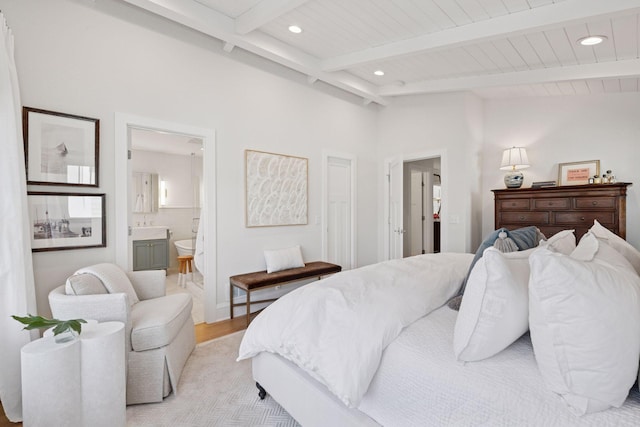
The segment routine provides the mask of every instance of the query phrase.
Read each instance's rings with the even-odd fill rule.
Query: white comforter
[[[384,262],[340,273],[297,289],[279,299],[261,313],[249,326],[240,347],[238,360],[252,357],[263,351],[277,353],[301,367],[350,407],[357,407],[377,370],[383,350],[396,338],[403,328],[442,305],[457,292],[473,258],[472,254],[429,254]]]
[[[418,320],[404,330],[385,350],[378,370],[358,409],[383,426],[462,426],[513,427],[640,427],[640,393],[637,386],[633,387],[627,400],[621,408],[614,408],[578,417],[572,413],[562,399],[547,388],[538,369],[528,332],[510,346],[493,357],[477,362],[464,363],[456,361],[453,349],[453,331],[458,313],[445,306]]]

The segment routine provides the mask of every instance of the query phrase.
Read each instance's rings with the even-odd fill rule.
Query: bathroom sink
[[[132,227],[132,240],[143,240],[166,239],[167,237],[167,233],[168,227],[164,226],[143,226],[141,227]]]

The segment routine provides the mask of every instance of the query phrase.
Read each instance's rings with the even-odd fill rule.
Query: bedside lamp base
[[[504,178],[505,186],[508,188],[519,188],[522,186],[524,178],[522,172],[518,171],[512,171],[508,173],[507,173]]]

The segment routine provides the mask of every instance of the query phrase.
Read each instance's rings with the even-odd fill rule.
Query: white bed
[[[425,313],[410,321],[384,345],[380,361],[361,398],[336,389],[316,365],[315,352],[324,351],[322,342],[315,342],[307,356],[280,350],[292,338],[289,334],[280,335],[281,324],[268,322],[268,318],[280,309],[291,309],[287,302],[270,307],[253,322],[245,336],[246,348],[240,350],[241,358],[253,357],[253,372],[256,382],[304,426],[410,426],[445,425],[468,426],[541,426],[640,426],[640,394],[636,383],[621,407],[579,416],[573,414],[561,398],[546,387],[537,365],[528,333],[497,355],[481,361],[464,363],[455,360],[453,345],[454,328],[458,313],[443,304],[451,294],[449,285],[470,262],[470,258],[456,258],[451,269],[456,271],[445,280],[446,292],[437,291],[437,307],[427,307]],[[280,344],[261,350],[262,343],[256,344],[265,335],[273,335]],[[443,253],[422,258],[431,268],[440,261]],[[367,268],[369,276],[376,271],[378,265]],[[339,372],[348,377],[356,374],[348,370]],[[407,278],[416,276],[415,272],[406,271]],[[337,275],[332,280],[337,283],[342,277]],[[329,358],[330,363],[336,364],[336,358]],[[439,283],[444,270],[440,267]],[[265,322],[259,321],[266,313]],[[323,286],[322,281],[313,286]],[[302,369],[290,360],[307,369]]]
[[[358,409],[349,409],[324,387],[290,362],[272,353],[261,353],[253,359],[253,372],[255,380],[303,426],[479,426],[636,426],[640,425],[640,394],[636,385],[633,389],[623,407],[578,417],[569,412],[560,398],[545,388],[536,366],[528,333],[506,350],[487,360],[463,364],[454,360],[452,344],[453,328],[457,313],[445,306],[407,327],[385,351],[380,367]]]

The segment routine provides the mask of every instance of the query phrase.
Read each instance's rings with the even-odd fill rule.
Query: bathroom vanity
[[[169,265],[169,231],[167,227],[159,226],[151,226],[147,227],[132,227],[132,234],[133,258],[133,271],[143,270],[168,269]]]

